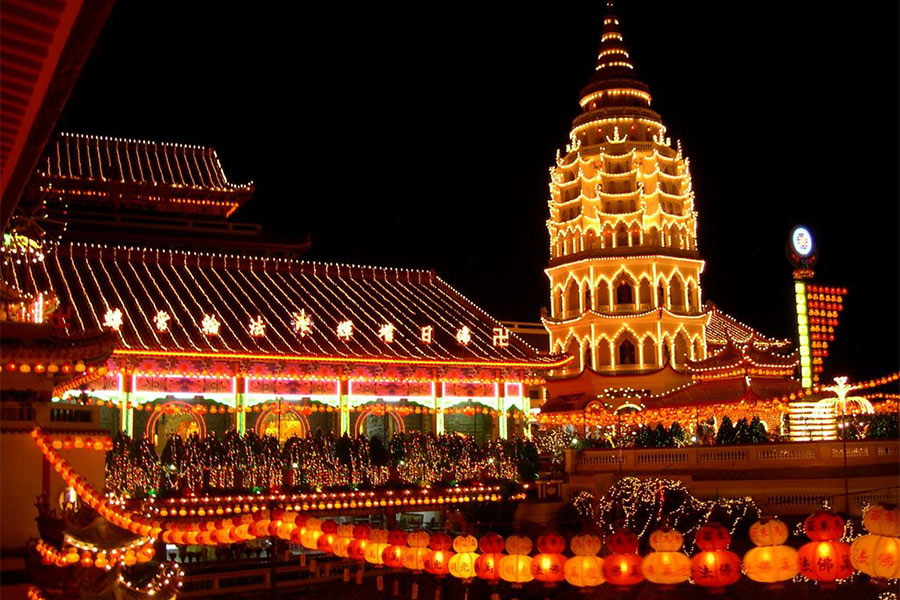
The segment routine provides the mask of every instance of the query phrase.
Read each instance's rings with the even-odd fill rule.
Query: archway
[[[355,421],[352,429],[356,437],[367,434],[367,424],[369,417],[375,416],[385,418],[389,417],[397,432],[402,433],[406,431],[405,423],[402,418],[395,409],[382,405],[378,408],[369,408],[360,412]],[[389,426],[383,427],[383,440],[386,444],[388,440],[393,435],[389,430]]]
[[[150,439],[156,447],[157,452],[161,452],[169,438],[176,433],[183,439],[195,434],[202,438],[206,436],[206,426],[204,421],[193,409],[193,405],[182,401],[168,401],[159,406],[160,410],[154,410],[145,427],[144,436]],[[157,425],[161,428],[158,432]]]
[[[289,406],[282,405],[281,409],[276,405],[268,408],[257,418],[255,429],[259,436],[270,435],[277,437],[281,443],[295,435],[300,438],[304,438],[309,434],[310,426],[308,419],[293,408]]]

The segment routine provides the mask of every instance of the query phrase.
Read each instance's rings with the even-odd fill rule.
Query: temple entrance
[[[192,435],[205,436],[206,428],[202,418],[193,411],[191,405],[184,402],[174,401],[167,402],[161,406],[161,410],[153,412],[146,424],[145,435],[153,441],[156,451],[161,453],[170,438],[176,434],[185,439]]]
[[[366,409],[359,414],[355,422],[353,429],[356,436],[376,437],[380,437],[386,444],[395,434],[405,432],[406,427],[402,417],[398,414],[396,410],[387,408],[382,405],[372,409]]]
[[[276,406],[268,409],[259,416],[256,423],[256,431],[259,436],[270,435],[278,438],[281,443],[294,436],[304,438],[309,434],[310,428],[308,419],[292,408],[284,407],[280,409]]]

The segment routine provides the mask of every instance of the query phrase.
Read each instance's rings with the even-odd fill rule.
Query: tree
[[[750,432],[748,423],[746,418],[741,418],[736,425],[734,433],[734,444],[746,444],[750,443]]]
[[[662,448],[674,446],[674,441],[666,428],[664,427],[662,423],[658,423],[653,432],[654,442],[653,446]]]
[[[722,418],[716,436],[716,445],[727,445],[735,443],[735,432],[734,427],[729,417],[727,415]]]
[[[758,444],[768,442],[768,436],[765,428],[758,416],[754,416],[751,421],[749,427],[750,443]]]
[[[380,437],[376,436],[372,438],[371,437],[369,450],[371,463],[375,466],[387,466],[389,461],[389,456]]]
[[[669,430],[669,434],[672,439],[675,446],[683,446],[687,444],[687,433],[683,429],[678,422],[673,422]]]
[[[635,441],[635,447],[643,448],[652,447],[655,442],[653,432],[649,427],[639,427],[639,429]]]

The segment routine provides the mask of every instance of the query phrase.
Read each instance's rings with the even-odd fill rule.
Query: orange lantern
[[[476,574],[478,578],[488,580],[493,586],[500,580],[499,569],[499,564],[502,557],[502,552],[505,545],[505,540],[500,535],[490,532],[482,536],[479,540],[479,549],[483,552],[476,561],[475,566]]]
[[[338,524],[333,520],[329,519],[322,522],[321,530],[323,534],[318,537],[316,544],[318,550],[325,553],[332,553],[332,548],[337,536],[336,536]]]
[[[681,550],[683,539],[680,533],[672,529],[665,527],[650,534],[650,545],[654,551],[645,556],[641,565],[642,574],[651,582],[665,586],[672,586],[686,581],[690,576],[690,559]]]
[[[764,518],[750,526],[750,538],[757,546],[746,553],[743,560],[744,571],[748,578],[754,581],[775,585],[792,578],[799,572],[799,568],[796,550],[784,544],[788,537],[788,528],[784,523],[776,519],[768,519]]]
[[[868,507],[863,516],[863,524],[868,531],[872,534],[884,536],[895,537],[900,536],[900,508],[896,505],[891,505],[879,504]]]
[[[633,586],[643,581],[644,577],[641,571],[641,557],[637,554],[638,548],[638,541],[634,533],[627,529],[619,529],[607,541],[607,545],[612,553],[603,560],[603,574],[607,582],[621,588]]]
[[[812,541],[801,547],[798,552],[798,560],[800,572],[804,577],[820,582],[829,583],[849,577],[853,572],[853,568],[850,558],[850,546],[843,542],[837,541],[844,534],[844,521],[840,516],[828,511],[820,510],[806,519],[804,526],[807,535]]]
[[[455,553],[449,550],[442,549],[440,550],[433,550],[427,553],[424,560],[425,570],[430,573],[439,577],[445,577],[449,572],[449,563]]]
[[[499,570],[500,576],[503,580],[511,583],[513,588],[521,588],[523,584],[533,580],[531,569],[531,560],[528,555],[532,547],[531,539],[524,536],[514,535],[506,539],[506,549],[509,554],[503,557],[499,564]]]
[[[868,508],[863,516],[863,522],[870,533],[857,538],[851,545],[851,563],[859,571],[877,580],[886,579],[900,579],[900,561],[898,557],[900,553],[900,540],[897,536],[897,508],[883,505],[876,505]]]
[[[565,580],[572,585],[583,588],[593,588],[606,582],[603,576],[603,559],[596,556],[602,546],[601,540],[596,536],[589,534],[581,534],[573,537],[570,541],[570,547],[575,556],[567,560],[564,567]]]
[[[547,533],[538,537],[537,544],[538,554],[533,557],[531,567],[534,579],[550,586],[565,579],[564,567],[566,559],[561,553],[565,548],[566,544],[564,538],[555,533]]]
[[[361,562],[365,560],[365,549],[368,544],[368,537],[370,533],[370,529],[368,525],[362,524],[357,524],[353,530],[353,539],[348,546],[348,555],[350,558]]]
[[[741,573],[740,569],[741,563],[740,558],[735,554],[727,550],[731,539],[730,532],[719,523],[708,523],[700,528],[696,537],[696,544],[702,550],[691,559],[691,576],[697,584],[718,591],[738,581]]]
[[[464,583],[469,583],[476,576],[475,563],[479,556],[475,551],[478,547],[478,540],[474,537],[470,535],[460,535],[453,539],[453,548],[455,553],[449,560],[448,567],[450,574],[457,578],[462,579]]]
[[[422,530],[417,530],[407,536],[407,546],[403,551],[401,560],[404,567],[411,570],[415,573],[421,573],[425,568],[425,558],[430,551],[427,546],[430,540],[430,535]]]
[[[366,562],[376,565],[383,565],[383,552],[389,545],[387,541],[389,535],[387,530],[381,529],[372,529],[369,534],[369,539],[364,551],[364,557]]]
[[[335,556],[342,558],[349,558],[349,545],[353,539],[353,526],[348,524],[343,524],[337,527],[336,537],[332,546],[332,550]]]
[[[323,534],[321,529],[322,523],[321,519],[310,518],[301,529],[301,545],[305,548],[312,550],[318,550],[318,540]]]

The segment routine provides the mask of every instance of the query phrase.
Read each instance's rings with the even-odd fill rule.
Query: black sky
[[[349,3],[318,4],[316,12],[288,8],[286,4],[119,0],[59,122],[63,130],[215,146],[231,181],[256,181],[256,194],[236,218],[262,222],[271,230],[312,236],[310,259],[436,269],[441,276],[499,319],[535,321],[546,298],[548,168],[578,112],[578,95],[593,67],[605,3],[549,3],[543,7],[466,5],[358,8]],[[818,3],[628,2],[616,8],[638,74],[650,85],[654,107],[690,158],[699,214],[699,246],[707,264],[703,279],[704,296],[738,318],[776,337],[792,336],[791,278],[783,247],[792,225],[809,225],[820,246],[819,282],[850,288],[829,367],[857,378],[894,372],[900,364],[900,246],[898,242],[898,7],[895,3],[849,5],[840,12]]]

